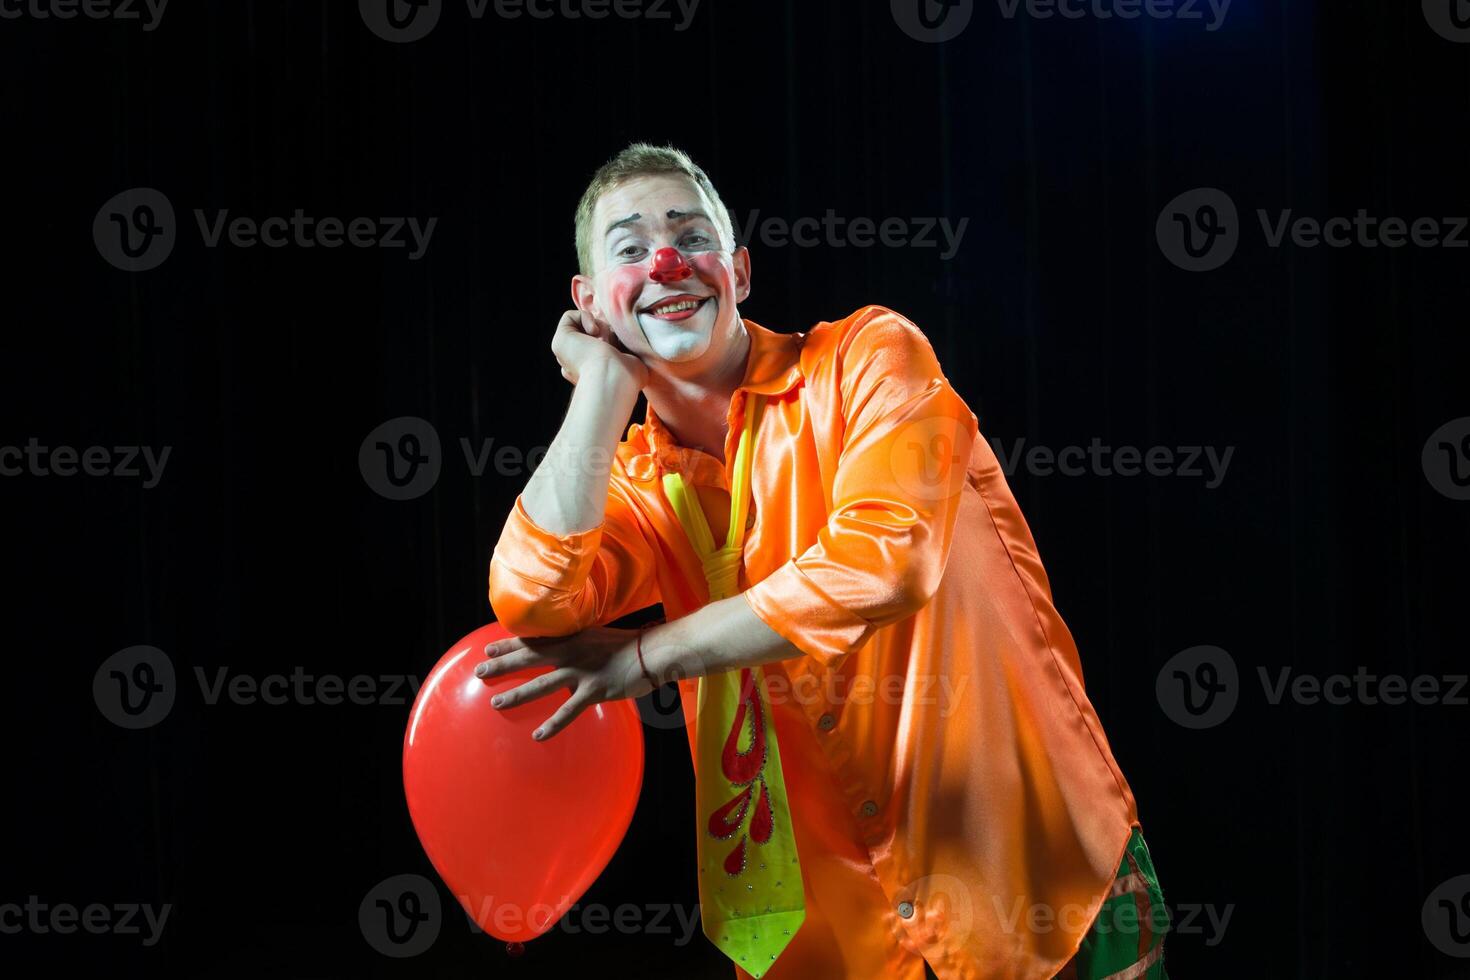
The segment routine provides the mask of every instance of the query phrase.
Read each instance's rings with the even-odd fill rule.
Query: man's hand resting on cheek
[[[600,702],[639,696],[653,689],[640,668],[635,647],[637,631],[594,627],[565,638],[510,638],[486,645],[487,660],[476,667],[475,674],[486,682],[521,669],[549,666],[551,671],[493,697],[492,707],[503,709],[533,701],[561,689],[570,689],[571,696],[532,736],[543,741],[563,730],[583,709]]]
[[[648,369],[641,360],[621,348],[609,326],[587,313],[575,309],[567,311],[562,317],[552,339],[552,350],[560,365],[562,376],[575,385],[583,375],[608,369],[641,390],[648,380]]]

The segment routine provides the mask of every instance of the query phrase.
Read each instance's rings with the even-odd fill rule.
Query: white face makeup
[[[737,340],[741,333],[737,303],[749,294],[749,260],[744,248],[727,252],[714,216],[715,209],[696,183],[680,175],[639,177],[614,187],[599,198],[593,216],[595,275],[573,279],[579,306],[607,324],[624,347],[647,363],[658,361],[698,368],[703,363],[718,363],[728,344]],[[681,280],[658,282],[651,275],[654,254],[665,248],[677,249],[690,274]]]

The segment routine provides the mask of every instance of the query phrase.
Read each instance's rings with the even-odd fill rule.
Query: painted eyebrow
[[[665,213],[668,220],[682,222],[701,218],[712,223],[714,222],[707,213],[698,210],[684,211],[676,209],[670,209]],[[635,213],[610,223],[605,232],[605,237],[621,226],[641,221],[643,216],[639,213]]]
[[[642,220],[642,213],[634,213],[611,223],[610,223],[605,232],[605,237],[621,226]]]

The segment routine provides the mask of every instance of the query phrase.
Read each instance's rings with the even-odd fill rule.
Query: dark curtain
[[[512,19],[449,2],[427,38],[396,44],[373,34],[353,2],[170,3],[159,22],[35,16],[31,1],[0,23],[3,141],[8,186],[0,446],[170,448],[161,477],[6,474],[3,506],[9,762],[0,902],[170,906],[162,937],[31,929],[0,935],[0,960],[31,976],[44,964],[130,976],[728,976],[726,965],[698,932],[554,930],[517,957],[470,929],[442,884],[443,929],[424,954],[396,960],[371,948],[358,921],[364,895],[394,874],[434,876],[404,807],[400,763],[408,700],[361,705],[209,703],[206,688],[223,675],[424,675],[454,640],[488,620],[487,561],[526,467],[471,464],[485,449],[527,454],[554,436],[569,394],[547,347],[573,273],[572,211],[593,168],[631,140],[673,141],[705,166],[751,241],[755,287],[742,315],[777,330],[800,330],[880,302],[918,323],[992,442],[1017,464],[1011,478],[1082,654],[1087,685],[1132,788],[1177,926],[1168,957],[1173,977],[1470,977],[1470,968],[1435,945],[1432,891],[1470,869],[1460,797],[1469,708],[1452,703],[1369,704],[1356,680],[1347,705],[1273,694],[1282,676],[1433,676],[1446,696],[1467,663],[1464,625],[1470,507],[1452,479],[1470,464],[1467,424],[1467,232],[1456,247],[1271,244],[1280,217],[1435,218],[1446,235],[1469,210],[1468,46],[1437,34],[1419,4],[1235,2],[1215,31],[1204,20],[1037,17],[978,2],[961,36],[939,44],[909,37],[886,2],[700,3],[691,18]],[[654,723],[640,805],[624,844],[582,905],[694,906],[692,781],[683,731]],[[207,246],[211,221],[294,214],[438,220],[426,249]],[[159,190],[173,207],[178,241],[156,269],[130,273],[107,262],[92,232],[105,201],[140,186]],[[129,731],[101,712],[91,685],[104,660],[141,644],[168,655],[178,694],[165,720]],[[358,453],[370,431],[402,415],[430,422],[440,442],[438,481],[411,500],[390,500],[363,477]],[[1191,273],[1169,260],[1155,231],[1173,198],[1214,187],[1236,206],[1237,251],[1221,268]],[[1166,712],[1171,658],[1201,645],[1225,650],[1237,671],[1234,712],[1213,727],[1187,728]],[[1056,473],[1027,452],[1095,444],[1171,450],[1172,474]],[[927,244],[783,243],[771,223],[828,215],[901,221]],[[1202,448],[1232,455],[1217,481]]]

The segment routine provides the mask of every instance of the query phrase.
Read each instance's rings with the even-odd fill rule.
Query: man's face
[[[662,361],[698,366],[700,362],[718,364],[730,344],[737,342],[741,332],[737,304],[749,295],[749,257],[745,248],[725,251],[712,204],[696,183],[681,175],[660,175],[634,178],[604,193],[596,203],[592,217],[593,275],[573,278],[573,295],[578,307],[606,325],[625,349],[647,362]],[[682,280],[661,282],[652,277],[655,253],[664,248],[676,249],[692,274]]]

